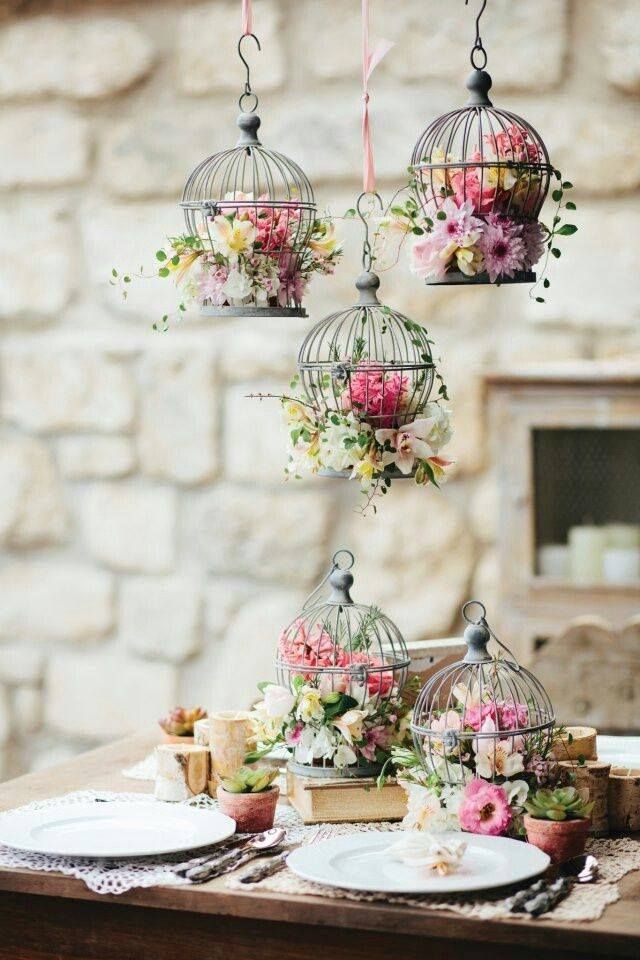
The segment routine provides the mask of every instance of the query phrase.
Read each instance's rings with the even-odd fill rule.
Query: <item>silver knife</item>
[[[239,882],[243,884],[250,884],[257,883],[279,872],[285,868],[288,857],[292,849],[287,849],[267,862],[256,866],[247,871],[239,878]]]

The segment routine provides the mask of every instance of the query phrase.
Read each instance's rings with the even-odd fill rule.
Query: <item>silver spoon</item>
[[[194,883],[201,883],[227,872],[238,868],[263,853],[280,845],[285,838],[286,832],[283,828],[273,828],[249,839],[244,846],[220,857],[212,858],[200,864],[180,872],[182,876]]]
[[[598,878],[598,863],[597,858],[590,854],[583,854],[566,861],[557,867],[557,879],[551,882],[544,880],[540,880],[514,895],[509,902],[510,911],[516,913],[524,913],[536,917],[549,912],[562,900],[567,897],[574,885],[593,882]]]

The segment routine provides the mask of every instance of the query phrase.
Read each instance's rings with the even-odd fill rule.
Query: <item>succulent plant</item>
[[[538,789],[525,803],[526,810],[533,818],[555,821],[561,821],[573,819],[583,819],[589,817],[594,804],[587,802],[580,796],[575,787],[569,786],[553,789]]]
[[[263,792],[270,788],[278,774],[278,770],[265,768],[253,769],[246,767],[241,767],[233,777],[227,778],[222,780],[222,786],[227,792],[234,793],[258,793]]]
[[[189,709],[181,707],[175,707],[172,711],[158,721],[162,729],[170,736],[193,736],[194,730],[194,725],[196,721],[207,717],[207,713],[202,707],[197,707]]]

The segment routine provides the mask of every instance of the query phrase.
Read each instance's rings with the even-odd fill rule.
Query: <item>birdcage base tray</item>
[[[439,280],[430,280],[426,281],[426,285],[488,285],[499,286],[513,284],[535,283],[536,279],[536,273],[532,271],[519,271],[515,272],[513,277],[505,277],[497,281],[492,282],[486,272],[475,276],[468,276],[459,271],[448,271],[443,279]]]
[[[304,318],[308,316],[305,308],[301,307],[290,308],[272,307],[256,307],[248,306],[230,307],[204,306],[199,309],[202,316],[223,318],[228,317],[258,317],[262,318],[281,317],[299,317]]]
[[[300,777],[316,779],[344,779],[377,777],[382,769],[382,765],[377,763],[340,768],[329,766],[313,766],[300,763],[290,760],[287,766],[289,772]]]
[[[415,470],[408,474],[404,474],[398,470],[385,468],[379,475],[377,479],[404,480],[415,478]],[[324,468],[318,471],[317,475],[323,477],[346,479],[350,479],[353,473],[349,468],[341,471],[334,470],[330,468]]]

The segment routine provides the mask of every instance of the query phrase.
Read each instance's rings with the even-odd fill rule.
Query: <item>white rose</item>
[[[279,685],[275,684],[266,687],[264,691],[264,708],[267,715],[272,718],[282,718],[289,714],[292,710],[296,700],[295,696],[289,689]]]

